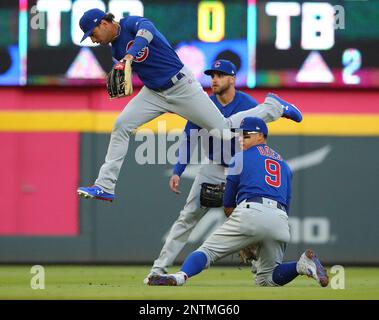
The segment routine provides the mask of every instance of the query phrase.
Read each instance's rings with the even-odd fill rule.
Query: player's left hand
[[[170,188],[174,193],[179,194],[181,193],[178,189],[180,181],[180,177],[178,175],[174,175],[170,178],[169,185]]]
[[[132,78],[131,59],[126,59],[116,64],[113,68],[109,73],[107,79],[107,87],[108,93],[111,99],[115,98],[119,98],[133,94]]]

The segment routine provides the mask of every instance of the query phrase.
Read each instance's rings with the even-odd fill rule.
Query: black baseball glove
[[[202,183],[201,185],[200,202],[201,206],[209,208],[220,207],[224,206],[223,205],[223,197],[225,189],[225,183],[218,184]]]

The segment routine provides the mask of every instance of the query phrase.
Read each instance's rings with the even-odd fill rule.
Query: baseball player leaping
[[[205,92],[190,70],[185,67],[166,39],[155,27],[152,22],[145,18],[136,16],[129,16],[116,22],[113,15],[97,9],[90,9],[81,18],[79,24],[84,33],[82,41],[87,37],[91,37],[92,42],[107,45],[111,44],[113,57],[118,61],[123,61],[115,65],[108,78],[108,91],[112,97],[124,96],[120,92],[130,94],[124,83],[115,89],[113,85],[124,81],[117,79],[112,82],[112,76],[125,66],[132,65],[133,70],[137,73],[144,85],[140,91],[128,104],[117,118],[113,128],[105,161],[100,170],[99,175],[92,187],[79,187],[78,194],[83,197],[108,201],[113,201],[116,184],[122,164],[127,153],[130,135],[134,129],[167,112],[178,114],[188,120],[202,128],[209,130],[218,129],[220,138],[231,139],[232,133],[228,133],[230,128],[237,127],[243,118],[250,116],[258,117],[267,122],[274,121],[281,117],[289,118],[299,123],[302,119],[301,112],[293,105],[272,94],[267,94],[265,102],[252,109],[238,113],[228,118],[224,117]]]
[[[327,286],[329,281],[326,271],[312,250],[306,250],[297,261],[283,263],[283,258],[286,247],[290,239],[288,217],[291,195],[291,186],[292,174],[288,166],[281,156],[266,144],[266,138],[268,134],[268,128],[262,119],[254,117],[246,117],[240,125],[241,132],[240,141],[242,152],[236,153],[234,165],[230,167],[224,197],[224,211],[229,217],[200,247],[186,258],[179,272],[174,274],[151,274],[148,279],[148,285],[170,285],[175,286],[182,285],[191,277],[199,273],[215,261],[249,246],[254,245],[257,249],[257,271],[255,281],[258,286],[282,286],[290,282],[300,275],[306,275],[313,278],[323,287]]]

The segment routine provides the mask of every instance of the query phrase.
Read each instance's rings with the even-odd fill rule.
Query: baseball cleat
[[[153,286],[182,286],[186,281],[188,277],[187,276],[184,272],[179,272],[175,274],[167,274],[169,275],[161,274],[162,275],[157,274],[150,276],[148,280],[148,285]]]
[[[111,202],[114,200],[114,195],[106,192],[99,187],[97,186],[93,186],[89,187],[81,187],[77,189],[77,192],[79,196],[87,199],[94,199],[106,201]]]
[[[272,93],[269,93],[266,97],[272,98],[279,102],[283,108],[283,112],[282,117],[290,119],[296,122],[301,122],[302,120],[302,114],[301,112],[295,105],[291,104],[280,98],[276,95]]]
[[[154,274],[156,275],[151,275],[148,279],[148,285],[153,286],[177,286],[178,284],[176,279],[174,275],[164,275]]]
[[[325,268],[324,268],[314,252],[308,248],[301,256],[297,263],[297,269],[298,273],[302,275],[306,275],[316,280],[322,287],[326,287],[329,283],[329,279]]]
[[[144,278],[143,283],[147,285],[149,284],[149,278],[153,276],[165,275],[164,274],[166,273],[164,272],[158,272],[152,271]]]

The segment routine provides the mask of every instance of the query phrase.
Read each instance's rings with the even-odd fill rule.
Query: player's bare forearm
[[[232,213],[235,208],[231,207],[227,208],[229,207],[224,207],[224,212],[226,217],[229,217]]]

